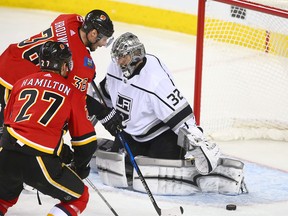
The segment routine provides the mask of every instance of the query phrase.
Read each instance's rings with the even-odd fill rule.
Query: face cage
[[[119,59],[126,56],[127,55],[131,55],[131,52],[126,52],[128,51],[124,52],[120,54],[115,54],[115,52],[111,54],[111,58],[113,62],[117,63]]]
[[[113,62],[117,64],[121,70],[123,74],[123,76],[127,78],[128,79],[133,75],[136,65],[138,61],[136,61],[137,57],[134,56],[133,52],[125,52],[127,53],[122,53],[119,55],[112,54],[111,58]],[[131,61],[126,65],[118,65],[118,61],[120,57],[121,58],[126,56],[129,55],[131,56]]]

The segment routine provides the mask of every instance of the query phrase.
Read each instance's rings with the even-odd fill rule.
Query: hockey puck
[[[234,204],[229,204],[227,205],[226,206],[226,210],[231,210],[229,211],[233,210],[236,210],[237,206]]]

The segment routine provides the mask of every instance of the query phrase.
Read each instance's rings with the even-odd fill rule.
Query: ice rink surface
[[[154,196],[159,207],[164,209],[169,208],[183,206],[185,216],[268,216],[275,215],[286,216],[288,211],[288,144],[284,142],[261,140],[246,141],[220,142],[218,143],[223,153],[229,157],[241,159],[245,164],[245,180],[250,194],[235,196],[228,196],[216,194],[196,194],[188,196]],[[144,44],[147,52],[155,55],[162,59],[172,71],[178,87],[186,98],[192,103],[193,97],[195,50],[195,37],[189,35],[115,22],[115,37],[125,32],[130,31],[137,35]],[[49,27],[50,23],[57,17],[59,13],[31,10],[4,8],[0,8],[0,54],[11,43],[17,43]],[[158,215],[146,194],[120,189],[116,189],[102,185],[96,173],[92,173],[89,177],[119,215],[132,216]],[[36,192],[28,190],[22,193],[17,204],[7,212],[7,216],[33,216],[46,215],[49,210],[58,201],[39,193],[42,205],[38,205]],[[82,215],[90,216],[94,215],[109,216],[113,214],[96,192],[90,187],[90,200],[86,210]],[[110,60],[110,48],[100,48],[93,55],[97,70],[96,82],[101,81],[105,74],[107,66]],[[98,124],[96,128],[98,137],[110,138],[109,134]],[[230,203],[237,204],[237,211],[225,211],[225,206]]]

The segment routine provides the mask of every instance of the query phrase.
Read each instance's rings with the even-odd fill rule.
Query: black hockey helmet
[[[42,45],[39,52],[39,58],[40,66],[41,70],[46,70],[61,71],[61,68],[64,63],[68,63],[67,64],[70,71],[72,68],[72,55],[70,50],[65,44],[61,42],[48,41]]]
[[[103,11],[101,10],[92,10],[92,11],[88,13],[85,17],[85,19],[82,28],[85,31],[83,32],[89,33],[91,30],[96,29],[98,32],[98,34],[101,34],[109,38],[113,35],[114,31],[113,23],[112,22],[108,15]]]

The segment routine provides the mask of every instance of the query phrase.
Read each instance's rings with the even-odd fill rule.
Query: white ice
[[[164,209],[169,208],[183,206],[185,216],[256,216],[287,215],[288,209],[288,161],[287,157],[288,149],[288,143],[264,140],[249,141],[219,142],[222,152],[229,156],[239,158],[245,162],[246,174],[246,181],[250,194],[235,197],[215,194],[197,194],[189,196],[154,196],[159,207]],[[147,53],[152,53],[162,59],[173,72],[177,86],[192,104],[193,96],[195,51],[195,37],[184,34],[115,22],[116,37],[127,31],[135,33],[145,45]],[[0,7],[0,54],[11,43],[16,43],[47,28],[51,22],[59,13],[32,10],[3,8]],[[96,173],[92,173],[89,177],[118,214],[127,216],[138,215],[136,216],[158,215],[146,194],[129,191],[121,189],[116,189],[102,185]],[[36,191],[24,191],[21,195],[17,204],[8,211],[7,216],[33,216],[46,215],[49,210],[58,201],[39,193],[42,205],[38,205]],[[105,216],[114,215],[96,192],[90,187],[90,200],[83,216],[90,216],[94,215]],[[104,77],[107,65],[110,60],[109,49],[101,48],[93,55],[97,68],[96,83]],[[98,124],[96,128],[98,136],[110,138],[109,134]],[[237,210],[233,212],[225,210],[225,206],[230,203],[237,204]]]

